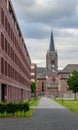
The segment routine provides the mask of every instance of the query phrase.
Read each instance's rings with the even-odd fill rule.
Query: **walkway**
[[[64,109],[66,108],[61,105],[55,102],[49,98],[43,97],[40,101],[38,106],[36,107],[39,108],[44,108],[42,109],[51,108],[54,109],[52,108],[59,109]]]
[[[78,115],[76,114],[75,114],[67,109],[58,104],[53,101],[50,100],[52,99],[46,98],[42,98],[39,104],[32,117],[30,118],[11,118],[3,119],[5,118],[0,118],[0,130],[78,130]]]

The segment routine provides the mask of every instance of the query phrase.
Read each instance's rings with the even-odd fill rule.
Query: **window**
[[[4,51],[4,36],[1,32],[1,47]]]
[[[7,3],[7,0],[4,1]]]
[[[8,34],[10,37],[10,25],[8,21]]]
[[[13,62],[14,60],[14,50],[13,52]]]
[[[11,79],[12,77],[12,65],[11,67]]]
[[[8,42],[8,56],[10,56],[10,46]]]
[[[13,52],[12,47],[11,49],[10,47],[11,55],[11,59],[14,59],[12,58]]]
[[[1,56],[1,73],[4,74],[4,60]]]
[[[10,65],[8,63],[8,77],[10,77]]]
[[[5,51],[7,54],[7,40],[5,38]]]
[[[7,62],[5,60],[5,74],[7,77]]]
[[[4,27],[4,12],[2,8],[1,9],[1,22]]]
[[[13,69],[13,80],[14,78],[14,67]]]
[[[33,65],[31,65],[31,69],[34,69],[36,67]]]
[[[11,41],[12,39],[12,27],[11,29]]]
[[[31,73],[32,76],[36,75],[34,74],[36,73]]]
[[[7,19],[5,15],[5,28],[7,32]]]

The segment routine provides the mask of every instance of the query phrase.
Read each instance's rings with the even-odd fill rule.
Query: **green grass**
[[[31,117],[34,111],[34,109],[28,109],[30,110],[26,112],[22,111],[23,112],[19,111],[14,113],[10,113],[4,112],[2,115],[0,112],[0,117]]]
[[[28,102],[29,106],[37,106],[40,100],[40,98],[31,98]]]
[[[75,101],[74,99],[68,100],[63,99],[63,104],[62,103],[62,99],[57,99],[59,98],[53,100],[55,100],[55,101],[63,105],[69,109],[74,112],[77,113],[78,113],[78,100]]]

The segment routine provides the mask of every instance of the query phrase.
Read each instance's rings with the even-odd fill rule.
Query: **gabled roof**
[[[78,64],[68,64],[63,70],[58,73],[69,73],[73,71],[73,70],[77,70],[78,72]]]
[[[53,38],[53,34],[51,30],[51,32],[50,43],[49,47],[49,51],[55,51],[54,41]]]

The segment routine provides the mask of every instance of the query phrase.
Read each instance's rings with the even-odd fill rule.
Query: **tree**
[[[31,80],[31,93],[34,93],[35,94],[36,87],[36,83],[35,80]]]
[[[67,81],[69,88],[69,90],[72,90],[75,94],[75,101],[76,99],[76,94],[78,91],[78,71],[74,70],[70,75]]]

